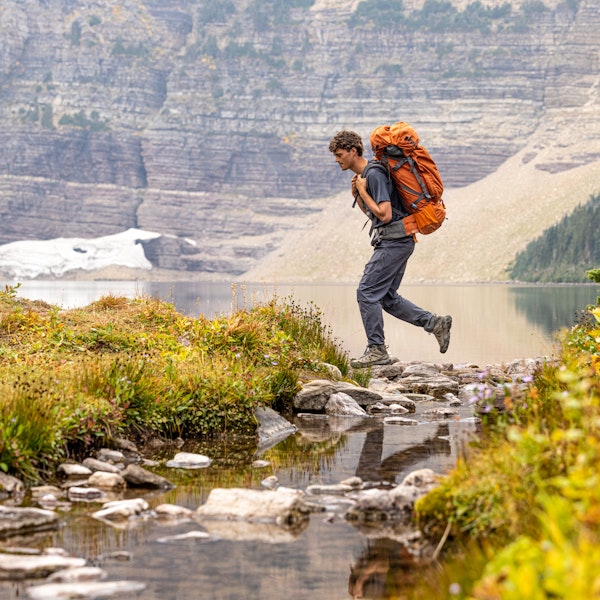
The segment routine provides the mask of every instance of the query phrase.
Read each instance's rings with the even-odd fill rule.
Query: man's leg
[[[350,364],[354,368],[364,368],[379,364],[387,364],[391,362],[385,346],[384,327],[382,309],[382,298],[387,294],[395,276],[395,267],[390,252],[383,247],[376,247],[371,258],[365,267],[362,277],[357,290],[357,300],[368,344],[365,353],[360,358],[351,360]]]
[[[405,271],[407,262],[414,249],[414,243],[405,244],[403,240],[393,245],[397,253],[396,257],[398,268],[395,278],[387,293],[382,300],[382,307],[386,312],[399,319],[417,326],[423,327],[428,333],[433,333],[439,345],[441,353],[445,353],[448,347],[450,339],[450,329],[452,325],[452,316],[438,316],[416,305],[397,293]]]

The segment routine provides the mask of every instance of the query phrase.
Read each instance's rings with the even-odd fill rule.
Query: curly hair
[[[352,148],[356,148],[358,156],[362,156],[364,151],[362,140],[360,136],[356,132],[348,130],[342,130],[335,135],[331,140],[329,144],[329,148],[330,152],[334,153],[339,149],[350,151]]]

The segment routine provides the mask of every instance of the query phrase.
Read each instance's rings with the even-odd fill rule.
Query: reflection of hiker
[[[371,428],[367,431],[358,462],[355,474],[364,481],[392,481],[400,479],[405,475],[409,473],[412,467],[435,456],[451,455],[451,446],[448,438],[450,429],[446,423],[439,424],[434,434],[383,458],[384,444],[384,425],[381,421],[376,427]]]
[[[363,145],[360,136],[352,131],[341,131],[332,138],[329,148],[342,170],[352,170],[355,174],[352,179],[352,191],[359,208],[371,219],[373,253],[365,268],[357,290],[357,298],[368,345],[362,357],[351,361],[352,368],[364,368],[374,365],[387,364],[391,362],[385,345],[383,315],[382,310],[399,319],[420,327],[435,335],[442,353],[446,352],[449,344],[452,321],[451,316],[437,316],[417,306],[397,293],[405,271],[408,260],[414,249],[415,241],[413,235],[400,237],[393,235],[389,238],[377,231],[383,226],[400,219],[407,214],[401,209],[391,180],[384,169],[373,165],[363,157]]]
[[[350,567],[350,573],[348,585],[348,592],[353,599],[366,598],[380,599],[404,597],[403,593],[413,588],[415,584],[415,559],[404,545],[399,542],[386,538],[379,538],[367,541],[367,546],[355,565]]]

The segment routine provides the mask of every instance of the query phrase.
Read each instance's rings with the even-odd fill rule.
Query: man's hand
[[[357,187],[356,188],[356,191],[361,194],[362,197],[363,192],[366,192],[367,186],[367,179],[358,174],[356,174],[353,178],[353,186]]]

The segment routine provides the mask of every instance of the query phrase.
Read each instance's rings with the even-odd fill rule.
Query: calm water
[[[193,521],[169,523],[150,518],[131,521],[126,528],[116,528],[97,522],[88,515],[99,505],[77,504],[64,513],[65,525],[60,531],[25,538],[0,541],[0,546],[48,547],[57,545],[104,567],[110,579],[133,579],[146,583],[144,592],[118,596],[154,600],[185,600],[192,599],[331,600],[353,598],[349,591],[358,575],[365,574],[364,598],[397,599],[418,581],[419,574],[402,544],[403,528],[362,529],[343,520],[343,507],[332,502],[326,513],[315,513],[301,530],[291,531],[260,524],[239,530],[230,523],[200,524]],[[282,485],[303,489],[314,483],[330,484],[358,474],[366,481],[400,482],[408,472],[426,466],[443,473],[453,466],[466,438],[474,433],[469,407],[462,407],[460,419],[439,423],[416,415],[421,424],[410,427],[384,425],[376,419],[358,420],[351,419],[297,418],[298,432],[259,456],[270,460],[270,467],[253,470],[250,465],[258,455],[255,447],[230,445],[183,447],[210,455],[215,461],[207,470],[184,472],[165,469],[159,472],[178,485],[175,490],[145,497],[154,506],[168,501],[194,509],[204,502],[211,488],[232,486],[259,487],[262,479],[275,474]],[[406,286],[405,296],[437,312],[454,315],[452,346],[443,360],[486,363],[551,353],[554,330],[572,324],[577,310],[596,299],[597,286],[530,286],[479,285],[473,286]],[[274,292],[282,298],[292,294],[298,303],[314,302],[321,310],[333,333],[350,353],[361,351],[364,344],[352,286],[314,286],[238,288],[233,296],[230,284],[61,283],[26,282],[18,293],[69,307],[85,305],[104,294],[153,294],[174,302],[181,312],[211,316],[269,298]],[[389,349],[403,359],[440,360],[433,337],[398,322],[387,322]],[[24,584],[0,583],[0,599],[15,600],[27,597]],[[173,536],[205,528],[214,535],[213,541],[173,540]],[[130,551],[132,559],[128,563],[104,558],[114,551]],[[158,458],[171,458],[177,450],[167,447]]]

